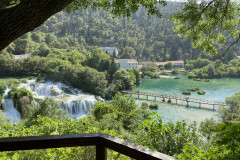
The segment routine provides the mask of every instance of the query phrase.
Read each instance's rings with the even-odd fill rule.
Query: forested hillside
[[[142,8],[137,13],[133,14],[131,19],[119,17],[112,19],[112,16],[103,11],[94,11],[89,9],[85,11],[68,14],[64,12],[58,13],[57,15],[53,16],[41,26],[36,29],[32,32],[25,35],[18,39],[7,48],[6,51],[13,54],[23,54],[27,53],[42,56],[48,56],[48,54],[58,51],[63,51],[68,52],[72,50],[77,50],[84,54],[87,49],[88,51],[90,46],[115,46],[119,48],[121,58],[135,58],[139,60],[165,61],[168,60],[176,60],[183,59],[181,60],[197,59],[198,57],[205,58],[212,60],[216,60],[219,56],[212,56],[195,48],[194,49],[188,40],[178,36],[172,29],[174,25],[172,21],[168,20],[169,16],[180,8],[180,3],[170,1],[166,7],[161,7],[161,12],[163,13],[163,17],[159,19],[154,16],[150,17],[147,15],[147,11]],[[239,47],[235,44],[224,58],[228,61],[234,58],[238,54],[239,56]]]

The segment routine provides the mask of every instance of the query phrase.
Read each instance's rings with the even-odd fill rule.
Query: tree
[[[169,69],[174,65],[170,62],[167,62],[164,66],[165,69]]]
[[[106,11],[111,12],[113,16],[126,16],[130,17],[131,13],[135,12],[139,9],[140,5],[148,10],[148,14],[153,15],[154,14],[161,18],[161,14],[156,4],[167,5],[165,0],[160,1],[156,0],[151,1],[145,0],[125,1],[123,4],[122,1],[110,1],[106,0],[102,1],[96,0],[88,0],[84,1],[80,0],[60,0],[56,1],[48,0],[42,0],[37,2],[34,0],[26,0],[12,1],[4,0],[4,4],[1,0],[0,7],[0,19],[1,23],[0,28],[0,51],[6,47],[13,41],[19,37],[41,25],[50,17],[55,14],[67,7],[66,10],[70,12],[78,10],[84,10],[88,8],[97,9],[103,8]],[[14,1],[14,4],[10,3]]]
[[[188,0],[183,9],[176,13],[173,17],[174,22],[178,24],[175,29],[181,36],[185,35],[184,36],[193,42],[193,46],[214,54],[218,52],[216,45],[221,45],[221,50],[224,55],[228,51],[230,47],[238,42],[240,38],[239,21],[239,13],[240,15],[239,6],[240,6],[239,1],[225,0],[204,0],[200,1],[196,0]]]

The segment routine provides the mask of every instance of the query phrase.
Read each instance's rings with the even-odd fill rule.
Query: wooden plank
[[[176,159],[167,155],[163,154],[159,152],[154,151],[150,149],[125,141],[122,139],[105,134],[102,134],[101,137],[104,141],[106,147],[128,156],[134,158],[138,160],[176,160]]]
[[[94,134],[90,134],[70,135],[58,135],[42,136],[20,137],[0,138],[0,151],[8,151],[23,150],[42,149],[53,148],[66,147],[83,146],[96,145],[96,160],[106,160],[107,155],[106,148],[108,148],[138,160],[177,160],[170,156],[152,150],[145,147],[141,146],[131,143],[119,138],[111,136],[107,134],[99,133]]]
[[[99,138],[101,134],[82,134],[78,135],[73,134],[69,135],[59,135],[39,136],[20,137],[0,138],[0,151],[7,151],[26,150],[39,149],[54,148],[67,147],[82,146],[86,146],[95,145],[99,144]]]

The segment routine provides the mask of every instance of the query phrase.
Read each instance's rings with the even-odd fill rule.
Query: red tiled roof
[[[136,63],[138,61],[134,59],[124,59],[128,61],[128,63]],[[118,62],[122,59],[118,59],[113,61],[116,63],[120,63]]]
[[[168,61],[171,62],[173,64],[185,63],[182,61]]]
[[[144,61],[139,64],[143,65],[152,64],[154,62],[148,61]]]

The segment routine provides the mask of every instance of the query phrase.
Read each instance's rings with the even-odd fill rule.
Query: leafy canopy
[[[215,46],[220,46],[221,49],[219,51],[224,55],[229,49],[233,45],[238,42],[240,38],[239,21],[240,20],[239,13],[239,1],[223,0],[201,0],[200,2],[197,0],[188,0],[184,5],[184,7],[174,15],[173,14],[172,18],[177,25],[175,29],[179,34],[180,36],[184,36],[188,39],[192,41],[194,47],[198,47],[203,50],[211,53],[215,55],[218,51]]]
[[[162,15],[159,10],[157,6],[157,4],[163,5],[163,6],[167,5],[167,2],[164,0],[111,0],[113,1],[105,0],[74,0],[66,9],[66,11],[69,12],[80,10],[84,10],[88,8],[91,8],[95,10],[100,9],[102,9],[109,12],[114,16],[112,17],[120,16],[127,17],[125,16],[130,17],[132,12],[133,13],[135,12],[139,9],[140,5],[147,9],[149,15],[156,15],[159,17],[163,16]]]

